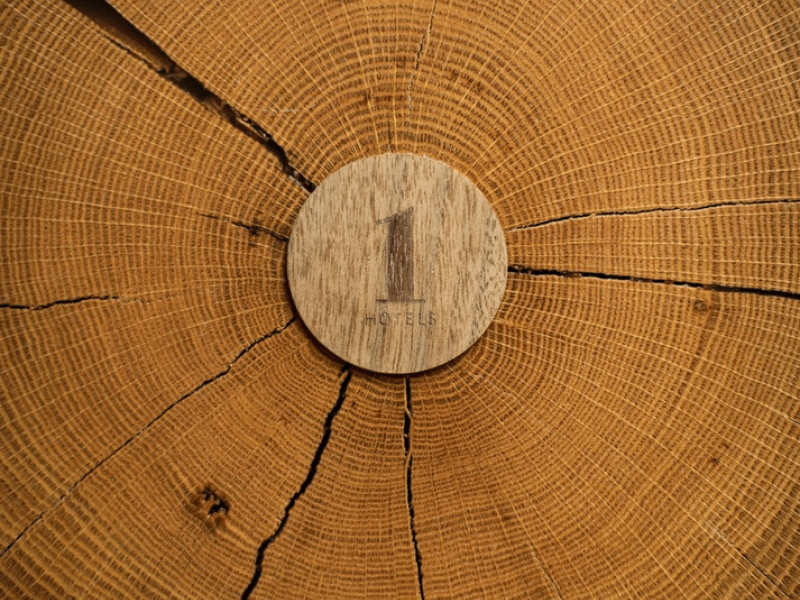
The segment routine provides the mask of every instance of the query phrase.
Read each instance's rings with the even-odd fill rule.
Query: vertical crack
[[[342,407],[347,394],[347,390],[353,373],[353,366],[345,363],[341,373],[344,377],[341,384],[338,397],[334,405],[328,414],[324,423],[323,434],[311,463],[306,477],[298,489],[290,499],[285,508],[279,524],[275,531],[260,544],[257,551],[253,576],[241,596],[242,600],[247,600],[255,589],[262,573],[263,563],[266,552],[269,547],[283,531],[290,516],[291,512],[299,498],[304,494],[312,482],[315,476],[324,451],[330,439],[332,431],[332,424]]]
[[[285,150],[280,146],[274,138],[257,123],[227,103],[207,88],[195,77],[187,72],[178,65],[151,39],[137,28],[105,0],[63,0],[69,5],[93,21],[103,30],[110,41],[144,63],[162,77],[189,95],[202,106],[222,118],[235,128],[260,144],[279,161],[283,173],[309,193],[314,192],[315,184],[292,165]]]
[[[433,0],[432,8],[427,26],[420,39],[417,51],[415,56],[414,67],[411,78],[409,82],[407,98],[409,112],[413,111],[412,97],[416,79],[422,58],[426,50],[432,31],[434,18],[438,0]]]
[[[420,599],[424,600],[423,576],[421,555],[417,540],[415,525],[415,519],[412,490],[412,471],[413,455],[411,434],[412,414],[411,394],[410,377],[405,377],[405,404],[404,427],[403,431],[405,456],[406,476],[406,495],[409,517],[410,531],[414,550],[417,576]]]

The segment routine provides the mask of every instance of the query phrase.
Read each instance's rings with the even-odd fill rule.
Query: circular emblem
[[[463,353],[482,335],[495,315],[506,287],[507,255],[503,232],[495,213],[481,192],[466,178],[442,162],[410,154],[385,154],[352,162],[331,175],[312,194],[301,209],[289,241],[287,272],[292,295],[301,319],[319,341],[340,358],[362,368],[382,373],[407,374],[436,367]]]

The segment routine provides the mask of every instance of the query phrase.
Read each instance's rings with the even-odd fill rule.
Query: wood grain
[[[362,159],[341,169],[320,185],[301,210],[289,241],[287,268],[292,296],[302,319],[322,344],[344,360],[370,370],[385,373],[411,373],[433,368],[461,354],[478,339],[492,320],[504,293],[507,271],[507,257],[504,237],[497,217],[480,191],[464,177],[441,162],[409,154],[388,154]]]
[[[455,598],[585,600],[800,599],[800,28],[797,0],[504,0],[367,0],[318,3],[275,0],[100,0],[12,0],[0,3],[0,550],[0,599],[57,600]],[[311,191],[349,165],[389,153],[425,156],[459,172],[482,192],[504,229],[510,268],[500,308],[476,344],[440,367],[404,376],[368,373],[325,350],[298,318],[287,286],[287,243]],[[373,306],[421,307],[431,301],[421,260],[432,255],[425,239],[449,226],[399,203],[368,218],[368,234],[331,248],[331,257],[372,235]],[[131,24],[86,17],[101,4]],[[317,262],[361,276],[352,264],[323,255]],[[462,256],[447,263],[447,275],[461,278]]]

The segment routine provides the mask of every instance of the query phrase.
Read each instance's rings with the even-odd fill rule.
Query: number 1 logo
[[[412,207],[384,219],[377,221],[378,225],[387,225],[387,238],[386,249],[387,259],[386,266],[387,298],[377,300],[377,302],[419,303],[425,300],[414,298],[414,208]]]

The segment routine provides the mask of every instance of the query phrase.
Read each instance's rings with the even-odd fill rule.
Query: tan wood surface
[[[0,7],[0,599],[313,599],[794,600],[800,597],[800,7],[794,0],[365,0],[325,3],[287,0],[71,0],[7,0]],[[425,156],[460,173],[480,190],[503,228],[510,269],[500,307],[484,333],[464,353],[434,369],[408,375],[373,374],[334,355],[305,327],[288,289],[286,248],[312,189],[362,159],[390,154]],[[371,222],[381,254],[390,238],[402,259],[424,239],[397,210]],[[399,261],[391,297],[411,296],[408,262]]]
[[[289,240],[287,272],[293,299],[303,321],[320,342],[343,360],[372,371],[398,374],[418,372],[436,367],[461,354],[478,339],[493,319],[505,290],[507,259],[504,236],[497,217],[481,192],[468,180],[443,163],[410,154],[386,154],[350,163],[325,180],[302,207]]]

